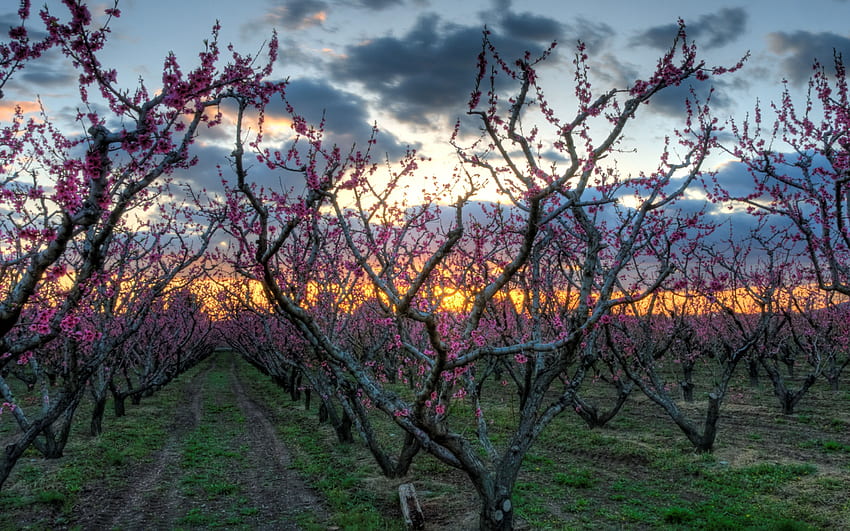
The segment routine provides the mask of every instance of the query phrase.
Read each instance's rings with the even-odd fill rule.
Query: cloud
[[[439,28],[440,21],[437,15],[421,15],[413,28],[402,37],[387,36],[374,39],[346,48],[345,58],[331,61],[330,69],[337,81],[356,81],[383,100],[387,109],[404,121],[426,124],[437,114],[448,112],[460,113],[473,86],[476,58],[481,46],[481,30],[476,28],[455,26],[442,33]]]
[[[748,16],[744,8],[725,8],[715,13],[704,15],[695,21],[685,21],[687,34],[689,38],[705,48],[721,47],[734,41],[743,36],[746,30]],[[668,24],[653,27],[641,33],[633,39],[633,44],[644,45],[665,50],[669,48],[678,31],[678,24]]]
[[[755,190],[757,179],[761,180],[763,176],[754,177],[742,162],[729,162],[719,167],[714,178],[717,184],[732,197],[748,197]],[[720,219],[725,216],[729,216],[736,234],[743,236],[747,234],[758,226],[759,221],[757,217],[746,212],[746,205],[739,202],[731,212],[726,205],[714,204],[708,212]],[[830,179],[826,176],[834,171],[826,158],[821,155],[813,154],[811,162],[810,175],[816,185],[821,179],[825,189],[829,187]],[[798,155],[794,153],[784,153],[785,159],[789,163],[778,166],[777,171],[792,180],[803,178],[801,169],[793,165],[798,159]],[[768,226],[780,228],[790,226],[790,220],[777,215],[769,215],[765,221]],[[800,202],[800,207],[815,226],[818,222],[813,207]],[[766,194],[758,199],[763,203],[769,203],[770,199]],[[819,168],[824,169],[824,174],[814,170]]]
[[[806,31],[797,31],[792,33],[782,32],[775,32],[768,35],[768,42],[770,50],[776,54],[785,56],[781,63],[783,74],[790,82],[797,84],[804,84],[809,78],[812,73],[812,66],[815,59],[826,65],[832,65],[833,50],[850,58],[850,38],[829,32],[813,33]]]
[[[324,80],[310,79],[298,79],[290,82],[285,95],[298,115],[302,116],[311,124],[317,126],[325,115],[324,137],[326,148],[337,144],[345,155],[352,146],[364,151],[373,129],[365,101],[357,95],[337,89]],[[229,158],[233,149],[233,131],[229,126],[235,118],[236,108],[230,101],[223,103],[224,125],[210,129],[202,128],[196,141],[190,148],[190,156],[196,156],[199,162],[191,168],[174,172],[178,181],[187,183],[196,191],[203,189],[219,195],[222,191],[218,167],[222,168],[224,178],[231,181],[235,178],[230,168]],[[295,133],[291,130],[291,115],[286,111],[285,104],[279,98],[272,100],[266,108],[265,137],[263,147],[286,152]],[[305,184],[301,174],[279,170],[271,170],[264,164],[258,162],[253,154],[246,154],[245,161],[250,168],[250,180],[261,186],[278,190],[293,188],[299,192]],[[403,144],[389,131],[381,130],[372,151],[376,163],[387,157],[393,162],[406,153],[408,145]],[[248,140],[252,140],[256,129],[250,116],[246,125]],[[121,124],[111,123],[109,127],[116,131]]]
[[[358,0],[357,5],[365,8],[375,10],[380,10],[385,9],[392,6],[399,5],[403,5],[403,0]]]
[[[528,13],[514,13],[509,11],[502,16],[499,22],[501,28],[510,36],[521,39],[527,39],[535,41],[551,41],[559,39],[563,36],[564,27],[561,23],[555,20],[544,16]]]
[[[741,197],[749,195],[753,192],[755,185],[754,177],[743,163],[731,161],[723,164],[718,168],[714,179],[718,185],[733,197]]]
[[[419,16],[414,25],[406,34],[399,36],[384,36],[347,47],[342,57],[330,61],[329,70],[336,81],[359,83],[383,102],[384,109],[393,113],[399,120],[420,125],[427,125],[446,115],[455,116],[464,112],[465,104],[473,87],[477,58],[481,48],[482,28],[478,26],[464,26],[443,22],[437,14],[424,14]],[[529,27],[514,25],[509,27],[500,22],[490,36],[505,58],[521,56],[526,49],[534,55],[543,52],[551,37],[557,37],[557,22],[546,23],[544,30],[533,32]],[[529,15],[518,15],[516,20],[528,23],[533,17]],[[535,17],[541,24],[544,19]]]
[[[74,92],[78,84],[79,73],[65,59],[61,52],[55,49],[51,49],[42,54],[37,60],[28,62],[22,70],[15,72],[8,85],[10,89],[20,92],[24,98],[30,98],[39,93],[42,89],[54,91],[65,89]]]
[[[651,110],[657,113],[674,117],[683,117],[686,110],[685,103],[686,99],[694,100],[694,93],[702,104],[711,94],[711,108],[715,111],[719,109],[730,108],[734,102],[726,94],[727,83],[717,80],[699,81],[695,79],[691,79],[677,86],[668,87],[652,97],[648,105]],[[715,90],[711,93],[712,86]]]
[[[17,75],[22,82],[30,87],[32,93],[32,85],[47,88],[58,88],[77,85],[78,77],[75,72],[38,63],[33,63],[28,65],[22,72]]]
[[[40,24],[39,16],[31,11],[30,18],[26,21],[24,25],[27,31],[27,35],[31,41],[39,41],[44,39],[49,35],[44,29],[40,29],[33,26],[35,21]],[[8,31],[12,28],[21,26],[21,19],[16,12],[10,12],[6,13],[0,13],[0,33],[4,38],[8,36]]]
[[[194,144],[190,149],[190,156],[197,157],[197,164],[187,169],[182,169],[174,172],[175,181],[190,186],[194,192],[198,193],[203,190],[212,195],[223,196],[222,177],[233,188],[236,184],[236,176],[231,166],[232,148],[211,144]],[[269,169],[265,164],[258,163],[252,153],[246,153],[244,160],[248,174],[248,181],[255,184],[259,187],[281,191],[287,191],[291,189],[300,193],[305,187],[304,175],[300,173]],[[185,197],[178,187],[174,187],[175,194],[180,200]]]
[[[367,113],[368,104],[361,96],[335,88],[325,80],[309,79],[300,79],[291,81],[286,90],[286,98],[293,106],[298,114],[304,117],[309,123],[318,125],[324,116],[326,124],[325,131],[328,140],[344,149],[350,148],[354,144],[364,149],[372,131],[372,123]],[[378,137],[379,153],[386,153],[394,160],[406,152],[406,147],[388,131],[382,131]],[[275,115],[275,108],[269,110],[270,117]],[[283,116],[282,107],[276,110]]]
[[[278,51],[278,62],[286,68],[290,68],[294,65],[310,65],[316,63],[316,57],[304,48],[303,42],[291,36],[280,36],[280,45]],[[257,31],[255,30],[250,30],[246,28],[246,31]]]
[[[284,0],[281,5],[277,5],[272,8],[267,15],[266,22],[277,27],[281,27],[294,30],[307,28],[315,26],[321,26],[327,18],[328,4],[320,0]]]
[[[38,113],[41,109],[39,103],[35,101],[12,101],[0,100],[0,120],[4,123],[10,122],[15,113],[16,107],[20,106],[23,113]]]

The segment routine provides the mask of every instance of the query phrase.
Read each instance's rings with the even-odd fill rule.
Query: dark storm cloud
[[[197,164],[187,169],[175,172],[176,180],[186,183],[196,192],[206,190],[215,193],[222,193],[221,178],[236,181],[232,171],[228,159],[233,149],[211,144],[204,145],[194,144],[190,148],[189,155],[197,157]],[[253,161],[253,157],[248,156],[249,162]],[[219,166],[221,170],[221,177],[219,173]],[[254,164],[256,166],[266,166]]]
[[[714,178],[719,185],[733,197],[748,197],[755,189],[755,179],[742,162],[732,162],[724,165],[718,170]],[[717,204],[711,205],[708,213],[717,220],[728,219],[735,237],[742,239],[759,227],[760,221],[758,217],[744,211],[745,203],[738,203],[738,208],[730,211],[726,205]],[[801,170],[792,164],[796,160],[798,155],[788,152],[785,156],[789,164],[777,166],[777,170],[791,179],[797,179],[802,177]],[[771,215],[763,222],[775,232],[791,225],[790,221],[782,216]],[[824,157],[817,155],[811,160],[812,168],[824,168],[827,172],[831,171],[828,161]],[[799,204],[803,210],[805,216],[816,224],[817,217],[812,210],[810,215],[805,214],[809,207],[804,204]],[[825,177],[819,177],[819,172],[811,171],[812,179],[822,178],[824,187],[829,186],[829,179]],[[767,195],[756,199],[765,205],[771,201]]]
[[[437,14],[426,14],[420,16],[407,34],[400,36],[386,36],[373,39],[347,48],[343,58],[332,61],[329,69],[336,81],[358,82],[381,99],[386,109],[394,113],[399,120],[426,125],[437,116],[447,113],[454,116],[462,113],[473,86],[478,54],[481,48],[482,28],[478,26],[465,26],[443,23]],[[554,36],[554,25],[550,26],[544,39],[520,37],[514,27],[514,33],[500,24],[500,28],[495,28],[491,38],[505,58],[519,57],[526,49],[534,55],[541,53],[548,44],[549,38]]]
[[[492,0],[493,8],[494,11],[501,13],[510,11],[512,2],[511,0]]]
[[[580,17],[569,19],[574,21],[570,23],[565,23],[547,16],[528,12],[517,12],[512,9],[513,2],[509,0],[493,0],[493,9],[481,13],[481,19],[491,26],[497,27],[506,35],[521,40],[528,40],[547,45],[556,40],[566,46],[572,46],[578,41],[585,43],[591,51],[598,46],[602,46],[608,38],[614,35],[614,30],[607,24],[590,20]]]
[[[442,34],[438,29],[439,17],[433,14],[420,16],[415,25],[407,34],[400,37],[390,36],[380,37],[355,46],[349,46],[345,53],[346,57],[333,62],[330,69],[334,77],[340,81],[358,81],[382,99],[389,110],[402,120],[424,124],[431,120],[435,113],[451,112],[460,113],[464,102],[472,89],[477,55],[481,46],[481,29],[456,26]]]
[[[694,21],[685,20],[688,38],[700,45],[707,48],[718,47],[731,43],[743,35],[746,29],[747,21],[747,12],[742,8],[724,8],[718,12],[705,15]],[[668,49],[678,31],[678,25],[674,23],[656,26],[641,33],[633,40],[633,44],[640,44],[662,49]]]
[[[672,219],[681,219],[690,215],[697,214],[711,209],[707,207],[707,201],[703,199],[696,199],[682,198],[675,201],[671,206],[664,209],[664,212]]]
[[[713,179],[718,185],[733,197],[741,197],[749,195],[755,188],[754,178],[744,164],[739,162],[729,162],[720,167]]]
[[[578,40],[586,44],[590,53],[594,54],[598,48],[604,47],[609,39],[615,35],[615,30],[607,24],[580,18],[568,30],[571,41],[566,44],[572,44]]]
[[[755,181],[754,177],[742,162],[731,162],[721,166],[716,175],[716,181],[733,196],[744,196],[752,192],[755,186]],[[834,174],[834,170],[826,157],[818,154],[809,153],[811,160],[807,161],[810,165],[810,177],[816,185],[819,178],[826,189],[831,185],[828,175]],[[793,180],[803,180],[802,170],[796,165],[801,159],[800,155],[795,153],[782,153],[785,163],[777,164],[775,170],[779,174]],[[757,174],[758,178],[763,179],[762,175]],[[820,169],[824,171],[814,171]]]
[[[846,57],[850,57],[850,38],[833,33],[824,32],[815,34],[805,31],[797,31],[792,33],[776,32],[768,35],[768,40],[771,51],[779,55],[785,56],[781,63],[783,74],[791,83],[800,84],[805,83],[812,73],[812,66],[815,59],[828,67],[832,65],[834,50]]]

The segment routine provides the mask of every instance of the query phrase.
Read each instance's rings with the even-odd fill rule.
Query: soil
[[[209,392],[204,385],[208,373],[217,364],[229,364],[228,378],[231,390],[248,429],[242,429],[234,449],[243,457],[237,466],[226,465],[230,481],[241,486],[239,497],[250,501],[251,510],[239,522],[239,527],[254,529],[300,530],[296,522],[297,515],[310,510],[320,521],[327,519],[327,513],[320,498],[290,466],[290,453],[276,433],[270,414],[264,407],[247,397],[233,358],[217,356],[205,370],[198,372],[184,388],[186,407],[175,412],[167,441],[150,462],[138,465],[132,473],[132,488],[126,491],[108,490],[95,484],[83,492],[73,511],[71,526],[86,529],[165,529],[207,527],[188,523],[186,517],[194,510],[209,514],[223,512],[216,505],[233,504],[234,500],[225,499],[211,501],[189,497],[181,486],[181,480],[186,471],[181,465],[181,443],[187,434],[196,429],[201,421],[204,401],[223,399]]]

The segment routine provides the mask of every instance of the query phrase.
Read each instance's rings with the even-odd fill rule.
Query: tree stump
[[[406,528],[409,530],[424,530],[425,526],[424,516],[415,491],[414,487],[412,483],[406,483],[399,486],[399,493],[401,508]]]

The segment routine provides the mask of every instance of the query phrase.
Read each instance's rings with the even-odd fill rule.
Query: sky
[[[495,43],[506,56],[517,56],[524,50],[538,51],[558,40],[557,54],[539,71],[554,108],[566,117],[574,112],[572,58],[577,40],[587,43],[593,86],[600,90],[626,86],[637,77],[646,77],[675,35],[677,18],[682,18],[708,65],[732,66],[748,51],[751,55],[744,69],[714,82],[713,113],[722,120],[744,118],[758,100],[768,102],[780,98],[783,79],[801,97],[815,57],[829,64],[834,48],[850,58],[850,0],[696,2],[684,0],[619,1],[491,0],[461,2],[454,0],[168,0],[120,0],[121,18],[111,21],[112,37],[101,57],[104,64],[119,69],[119,80],[131,87],[140,77],[155,88],[164,56],[170,51],[191,66],[216,20],[222,22],[221,42],[231,42],[243,53],[257,52],[276,29],[282,45],[275,75],[290,78],[288,97],[308,119],[317,120],[325,111],[331,140],[341,145],[364,144],[375,121],[381,131],[379,149],[396,159],[409,145],[435,161],[423,171],[449,174],[453,161],[448,144],[452,125],[466,110],[465,102],[472,88],[483,27],[491,29]],[[21,71],[5,88],[5,98],[0,101],[0,120],[8,120],[10,106],[19,103],[30,109],[39,95],[51,116],[60,121],[73,116],[77,99],[75,73],[53,54]],[[639,155],[624,162],[625,171],[654,171],[662,139],[682,124],[686,86],[655,98],[627,135],[627,146],[637,148]],[[197,187],[215,187],[218,177],[215,167],[232,148],[232,139],[209,137],[198,143],[202,161],[190,177]],[[0,26],[16,24],[17,1],[5,0],[0,8]],[[112,4],[93,0],[89,5],[98,14]],[[718,157],[711,163],[722,170],[725,161]],[[700,83],[696,92],[706,94],[709,85]],[[56,0],[48,1],[52,9],[62,10]]]

